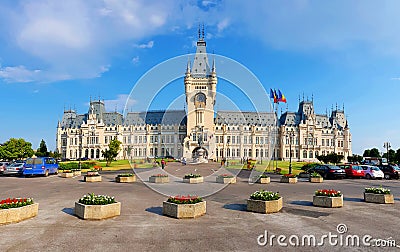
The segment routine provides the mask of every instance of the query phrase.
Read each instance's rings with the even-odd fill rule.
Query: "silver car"
[[[15,175],[22,174],[23,170],[24,163],[13,163],[9,165],[8,165],[3,172],[4,175]]]

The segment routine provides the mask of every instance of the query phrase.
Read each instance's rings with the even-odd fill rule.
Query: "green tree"
[[[372,148],[370,151],[370,157],[376,157],[380,158],[381,156],[378,149],[376,148]]]
[[[397,163],[396,154],[396,152],[392,149],[390,149],[389,152],[389,157],[388,157],[387,152],[382,155],[383,158],[388,158],[389,161],[389,162],[393,163]]]
[[[397,163],[400,163],[400,148],[398,149],[397,150],[395,155],[395,159]]]
[[[326,164],[329,162],[328,157],[327,155],[319,155],[315,158],[321,162],[325,163]]]
[[[40,157],[49,156],[49,152],[48,152],[46,144],[44,140],[42,139],[40,143],[38,150],[37,148],[36,156]]]
[[[366,149],[365,151],[364,149],[363,157],[370,157],[370,149]]]
[[[363,159],[363,156],[358,155],[354,154],[353,156],[348,156],[348,162],[352,162],[361,163]]]
[[[102,151],[102,155],[106,160],[107,161],[106,166],[109,166],[115,157],[117,157],[118,154],[121,148],[120,147],[121,143],[119,140],[115,139],[109,143],[108,148],[107,150]]]
[[[25,158],[33,156],[34,152],[32,148],[32,144],[30,142],[26,142],[25,140],[21,138],[17,139],[13,138],[11,138],[6,142],[5,142],[1,148],[0,153],[2,159],[10,160],[19,159]]]

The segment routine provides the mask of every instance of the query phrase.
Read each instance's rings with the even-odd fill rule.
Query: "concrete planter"
[[[204,182],[204,178],[203,177],[200,177],[196,178],[191,178],[185,179],[184,177],[183,181],[184,183],[188,183],[193,184],[202,183]]]
[[[218,183],[227,184],[232,184],[236,183],[236,177],[221,177],[217,176],[216,178],[216,182]]]
[[[115,179],[117,183],[129,183],[136,182],[136,176],[122,177],[118,177],[118,175]]]
[[[338,208],[343,206],[343,195],[339,197],[318,196],[316,196],[314,195],[313,198],[313,204],[314,206],[330,208]]]
[[[164,215],[180,219],[183,218],[195,218],[206,214],[206,201],[201,202],[194,204],[177,204],[165,201],[163,203],[163,215]]]
[[[313,183],[322,183],[323,182],[323,178],[321,177],[310,177],[310,182]]]
[[[267,184],[270,183],[270,177],[266,177],[268,178],[259,178],[257,181],[257,183],[263,184]]]
[[[77,171],[73,171],[74,176],[81,176],[81,170]]]
[[[38,203],[34,203],[34,204],[16,208],[5,209],[1,209],[0,212],[0,225],[5,224],[15,223],[34,217],[38,214],[38,208],[39,204]]]
[[[247,202],[247,211],[266,214],[279,212],[282,208],[283,202],[282,197],[277,200],[267,201],[248,199]]]
[[[294,178],[282,176],[280,182],[281,183],[288,183],[293,184],[297,183],[297,177],[294,177]]]
[[[394,198],[393,194],[380,194],[368,193],[364,193],[364,198],[365,202],[375,203],[382,204],[394,204]]]
[[[72,178],[74,175],[74,173],[72,172],[65,173],[63,172],[64,173],[59,173],[59,176],[63,178]]]
[[[169,183],[169,177],[160,177],[152,176],[150,177],[149,178],[149,182],[154,183]]]
[[[75,210],[74,208],[75,215],[82,219],[89,220],[100,220],[118,216],[120,215],[121,205],[120,201],[115,203],[104,205],[88,205],[82,204],[78,202],[75,202]]]
[[[100,182],[102,181],[102,177],[99,175],[97,176],[84,176],[84,181],[87,182]]]

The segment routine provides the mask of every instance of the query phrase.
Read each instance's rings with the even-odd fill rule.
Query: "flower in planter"
[[[343,194],[341,192],[336,190],[330,189],[321,189],[316,191],[315,190],[315,195],[318,196],[337,197],[339,197]]]
[[[94,168],[93,169],[97,170],[101,170],[103,168],[100,166],[96,165],[92,167]]]
[[[271,177],[266,174],[262,174],[258,177],[261,178],[268,178]]]
[[[33,204],[34,203],[32,198],[16,198],[10,199],[12,198],[8,198],[4,200],[1,200],[0,203],[0,209],[4,209],[15,208],[21,207]]]
[[[293,174],[285,174],[282,176],[286,177],[291,178],[296,178],[297,176]]]
[[[63,170],[63,173],[72,173],[74,171],[70,170]]]
[[[382,186],[378,187],[375,187],[365,188],[365,193],[384,194],[391,194],[391,193],[390,189],[383,188]]]
[[[131,173],[124,173],[122,174],[118,174],[118,177],[132,177],[135,175]]]
[[[218,177],[225,178],[231,178],[235,177],[231,174],[220,174],[222,175],[218,175]]]
[[[310,177],[315,178],[321,178],[322,177],[319,173],[315,172],[314,172],[310,174]]]
[[[186,196],[182,195],[178,195],[176,196],[172,196],[166,201],[168,202],[178,204],[195,204],[203,201],[203,199],[201,197],[189,195]]]
[[[184,179],[196,178],[203,177],[199,174],[186,174],[184,177]]]
[[[151,175],[151,177],[168,177],[168,175],[166,174],[155,174]]]
[[[93,193],[89,193],[88,195],[84,195],[83,197],[79,199],[79,203],[87,205],[104,205],[111,204],[116,202],[114,197],[112,197],[105,195],[96,195]]]
[[[250,195],[250,199],[257,200],[268,201],[277,200],[281,197],[278,192],[276,193],[270,191],[266,191],[262,190],[261,191],[257,191]]]

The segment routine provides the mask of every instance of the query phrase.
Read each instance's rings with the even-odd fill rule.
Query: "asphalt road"
[[[400,246],[399,224],[400,220],[400,180],[369,180],[359,179],[327,180],[322,185],[301,181],[296,184],[287,184],[279,183],[279,175],[272,175],[270,185],[248,184],[249,172],[243,171],[238,174],[237,183],[218,190],[205,198],[207,202],[207,214],[199,218],[180,220],[162,216],[162,202],[168,197],[148,187],[146,180],[130,184],[114,183],[114,177],[119,172],[107,172],[102,172],[103,181],[98,183],[85,183],[82,176],[68,179],[55,176],[26,178],[0,176],[0,198],[15,197],[32,197],[39,205],[39,215],[33,218],[19,223],[0,226],[0,251],[381,251],[383,248],[363,246],[362,241],[366,234],[376,238],[393,240]],[[74,216],[74,203],[83,195],[91,192],[113,196],[122,203],[121,216],[101,221],[85,221]],[[282,211],[275,214],[259,214],[246,212],[246,200],[251,193],[260,189],[278,192],[282,195],[284,203]],[[344,193],[344,207],[336,209],[319,208],[312,206],[312,196],[316,189],[337,189]],[[177,164],[169,164],[165,171],[178,178],[186,173],[197,172],[206,176],[205,182],[198,190],[216,187],[210,176],[215,167],[205,165],[196,167]],[[381,186],[391,189],[395,197],[395,205],[382,205],[362,202],[364,187]],[[296,237],[300,239],[311,235],[315,236],[318,244],[323,240],[323,246],[292,246],[289,241],[296,242]],[[350,235],[360,237],[360,246],[346,246],[345,240]],[[285,236],[288,246],[280,246],[276,238],[281,235]],[[336,230],[339,224],[346,224],[347,231],[341,234]],[[161,170],[141,170],[137,171],[144,174],[156,173]],[[175,185],[168,184],[164,186],[170,188],[183,186],[177,180]],[[400,251],[400,248],[384,248],[385,251]],[[268,236],[265,246],[258,245],[265,242],[264,238],[266,231]],[[330,232],[332,241],[328,240]]]

